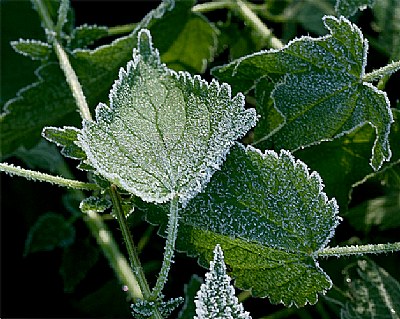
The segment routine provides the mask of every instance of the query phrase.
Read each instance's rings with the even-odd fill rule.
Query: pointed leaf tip
[[[152,42],[152,37],[150,31],[147,29],[142,29],[139,31],[138,38],[138,45],[139,53],[144,60],[148,60],[146,59],[155,53],[154,52]]]

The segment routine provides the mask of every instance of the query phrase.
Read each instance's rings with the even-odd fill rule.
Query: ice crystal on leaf
[[[128,63],[126,70],[122,69],[110,93],[110,107],[104,104],[99,104],[96,109],[96,121],[84,121],[82,130],[79,136],[79,144],[86,153],[88,163],[95,168],[98,173],[117,185],[149,202],[165,202],[178,195],[183,205],[205,187],[211,176],[220,166],[234,141],[245,134],[256,122],[255,110],[244,110],[244,95],[239,94],[232,98],[229,84],[220,84],[214,80],[210,84],[198,77],[182,72],[177,73],[167,68],[160,60],[158,51],[153,48],[149,30],[140,30],[138,37],[138,48],[133,51],[133,60]]]
[[[313,38],[306,36],[294,40],[280,50],[263,51],[244,57],[229,64],[213,70],[213,74],[221,80],[229,82],[237,90],[245,92],[255,87],[257,96],[262,97],[257,100],[259,109],[268,108],[268,110],[262,110],[263,116],[255,132],[257,147],[294,150],[343,135],[366,123],[370,123],[375,129],[376,137],[372,152],[371,165],[375,170],[379,169],[384,161],[388,161],[391,156],[388,137],[393,119],[389,101],[385,92],[379,90],[370,83],[363,81],[367,56],[368,44],[358,27],[343,17],[324,16],[324,23],[330,34],[323,37]],[[272,88],[264,84],[266,79],[273,84]],[[271,108],[270,97],[274,100]]]
[[[235,288],[230,284],[231,278],[226,273],[226,267],[222,250],[220,246],[216,245],[214,252],[214,259],[210,263],[210,267],[209,271],[206,275],[205,283],[201,285],[200,289],[197,294],[197,299],[195,300],[196,308],[196,315],[193,319],[208,319],[212,318],[223,319],[251,319],[249,313],[244,311],[242,304],[239,303],[237,298],[235,295]]]

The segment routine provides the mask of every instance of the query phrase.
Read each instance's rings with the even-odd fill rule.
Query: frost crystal
[[[206,276],[205,283],[201,285],[200,289],[197,294],[195,302],[196,306],[196,315],[193,319],[208,319],[212,318],[219,319],[252,319],[248,312],[244,311],[242,304],[239,303],[235,293],[234,287],[230,284],[231,278],[226,273],[226,267],[222,250],[220,246],[216,245],[214,252],[214,259],[210,263],[210,269]]]
[[[167,68],[160,60],[158,51],[153,48],[149,30],[140,30],[138,37],[138,48],[133,51],[133,60],[128,63],[126,70],[120,69],[119,78],[114,84],[109,96],[110,106],[99,104],[96,110],[96,122],[85,121],[78,142],[87,155],[87,161],[98,173],[117,185],[149,202],[165,202],[178,195],[183,205],[202,190],[213,174],[221,165],[234,141],[244,135],[256,122],[255,109],[244,110],[244,95],[239,94],[232,98],[230,86],[213,81],[209,84],[197,76],[192,77],[189,73],[177,73]]]

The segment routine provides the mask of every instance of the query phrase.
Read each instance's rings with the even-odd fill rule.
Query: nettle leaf
[[[308,303],[313,304],[317,302],[317,293],[325,293],[332,285],[331,281],[319,266],[316,260],[316,252],[325,247],[339,221],[337,216],[338,208],[334,199],[328,200],[322,189],[322,182],[316,171],[310,174],[304,163],[295,160],[289,152],[283,150],[280,155],[271,150],[263,154],[251,146],[245,147],[238,145],[233,147],[221,170],[216,172],[204,191],[192,199],[181,214],[177,248],[192,256],[199,256],[200,263],[205,266],[212,257],[212,251],[216,244],[220,244],[224,252],[226,262],[237,287],[251,291],[254,297],[268,297],[274,303],[302,306]],[[166,219],[158,207],[147,211],[147,220],[153,223],[159,223],[165,228]]]
[[[196,305],[196,315],[193,319],[207,319],[211,318],[230,319],[252,319],[248,312],[244,311],[243,305],[237,301],[239,300],[235,295],[235,288],[230,284],[231,278],[226,273],[226,266],[224,262],[224,256],[220,246],[216,245],[214,252],[214,257],[210,264],[209,272],[206,275],[205,283],[201,285],[200,289],[197,294],[195,303]]]
[[[84,24],[74,29],[71,35],[69,40],[68,45],[70,49],[85,48],[93,43],[98,40],[108,35],[108,28],[104,26],[90,25]]]
[[[353,187],[361,183],[367,179],[379,173],[374,171],[368,163],[368,159],[376,137],[374,128],[368,124],[364,124],[351,132],[332,141],[324,141],[319,144],[296,151],[295,156],[307,164],[313,170],[318,171],[326,186],[324,191],[331,197],[335,197],[342,212],[346,212]],[[389,137],[389,142],[393,145],[392,152],[391,162],[384,165],[382,169],[383,170],[394,165],[400,161],[400,149],[397,145],[400,138],[400,110],[392,109],[394,120]]]
[[[102,46],[94,50],[85,50],[79,49],[69,53],[69,59],[79,79],[88,102],[89,106],[95,106],[101,101],[107,99],[107,94],[114,80],[117,76],[119,68],[125,65],[131,58],[132,50],[137,40],[137,33],[142,28],[148,28],[157,34],[156,44],[161,47],[161,54],[168,52],[178,38],[191,43],[195,39],[191,34],[194,28],[185,29],[186,22],[200,15],[192,12],[190,2],[167,0],[161,3],[157,8],[149,12],[137,25],[136,29],[129,35],[118,39],[108,45]],[[76,105],[65,79],[64,75],[57,64],[49,63],[39,68],[36,72],[38,78],[37,82],[20,90],[15,98],[8,101],[0,118],[2,156],[7,157],[17,148],[22,145],[31,147],[38,142],[42,128],[46,126],[78,125],[79,117],[76,111]],[[213,59],[209,52],[213,52],[210,31],[207,31],[209,41],[204,42],[198,41],[193,50],[197,50],[197,54],[190,55],[198,61],[191,60],[194,64],[188,65],[189,61],[185,58],[185,65],[196,70],[196,65],[204,66],[204,60]],[[172,50],[176,55],[174,59],[172,52],[168,53],[168,61],[180,61],[181,53],[177,50]],[[174,25],[174,30],[164,27]],[[56,17],[58,5],[54,13]]]
[[[97,172],[112,182],[146,201],[162,203],[169,200],[175,196],[179,196],[180,200],[184,204],[202,190],[214,172],[220,167],[234,140],[243,136],[256,123],[256,115],[254,109],[244,110],[244,97],[240,94],[231,99],[230,86],[213,81],[209,84],[197,76],[192,77],[189,73],[175,73],[160,62],[158,51],[152,47],[151,37],[148,30],[143,30],[139,33],[138,48],[133,51],[133,61],[129,62],[126,71],[122,69],[110,93],[110,107],[104,104],[99,104],[96,110],[96,122],[84,121],[82,130],[79,136],[80,145],[87,155],[87,160],[90,165],[96,168]]]
[[[339,19],[331,16],[324,16],[324,23],[331,34],[326,36],[317,38],[303,37],[293,40],[281,50],[262,51],[235,61],[230,64],[214,69],[213,74],[221,80],[229,82],[236,90],[247,91],[255,87],[260,79],[266,78],[277,84],[271,94],[276,112],[271,113],[275,122],[277,112],[284,119],[254,143],[263,148],[269,148],[294,150],[326,140],[331,140],[353,130],[364,123],[371,123],[377,134],[372,151],[371,165],[375,170],[379,169],[384,161],[389,161],[391,154],[388,138],[392,116],[390,105],[386,93],[363,81],[368,44],[359,29],[343,17]],[[261,121],[270,121],[267,111]]]
[[[50,251],[57,247],[67,247],[75,241],[75,228],[62,216],[55,213],[47,213],[39,217],[39,218],[29,231],[25,244],[24,255],[40,251]]]
[[[353,15],[359,10],[363,10],[367,8],[367,6],[372,7],[374,4],[375,0],[336,0],[335,10],[340,17],[340,15],[342,16],[349,17]]]
[[[110,200],[104,196],[91,196],[81,201],[79,208],[80,208],[82,212],[94,211],[100,213],[101,213],[108,209],[112,206],[112,204]]]
[[[179,297],[178,298],[174,298],[167,301],[150,301],[143,299],[137,299],[136,302],[131,305],[132,313],[133,317],[139,319],[147,319],[152,317],[154,313],[154,309],[157,308],[164,319],[169,316],[172,312],[174,310],[183,302],[183,298]]]
[[[378,266],[371,260],[359,260],[358,262],[350,266],[346,269],[346,281],[352,298],[345,305],[341,312],[341,319],[356,319],[361,318],[365,319],[380,318],[397,318],[400,311],[400,284],[382,268]]]
[[[28,40],[20,39],[17,41],[13,41],[12,40],[11,45],[15,51],[25,56],[29,57],[33,60],[46,60],[51,53],[52,51],[52,46],[47,43],[42,42],[37,40]]]

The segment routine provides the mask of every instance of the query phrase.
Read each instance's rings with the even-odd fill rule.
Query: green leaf
[[[131,58],[132,50],[137,40],[137,32],[142,28],[154,29],[157,36],[156,44],[160,45],[162,54],[167,52],[177,38],[189,39],[190,35],[179,35],[183,30],[184,22],[198,15],[191,12],[190,1],[180,1],[166,0],[146,15],[131,34],[120,38],[109,45],[105,45],[93,50],[76,50],[68,57],[80,81],[89,105],[94,106],[103,100],[107,100],[107,94],[114,80],[117,76],[119,68],[126,64]],[[3,157],[9,156],[19,146],[31,147],[39,141],[41,129],[46,126],[78,125],[78,116],[75,103],[63,74],[57,65],[49,64],[37,69],[38,81],[20,91],[15,98],[7,102],[4,111],[0,116],[0,142],[2,146],[1,152]],[[209,50],[201,49],[197,58],[202,61],[210,57]],[[174,50],[176,57],[169,53],[169,61],[179,61],[181,52]],[[165,28],[166,25],[173,25],[175,30]],[[204,43],[208,48],[209,43]],[[193,48],[198,49],[198,44]],[[207,56],[203,55],[207,50]]]
[[[51,53],[52,51],[52,47],[47,43],[35,40],[28,40],[20,39],[17,41],[13,41],[12,40],[11,45],[16,52],[28,57],[29,57],[33,60],[46,60]]]
[[[341,315],[341,319],[355,319],[362,318],[364,319],[397,318],[400,311],[400,284],[382,268],[378,266],[371,260],[359,260],[358,262],[350,266],[346,270],[346,282],[348,286],[351,297],[342,310]]]
[[[86,159],[86,155],[84,152],[76,143],[78,139],[79,130],[77,128],[73,127],[55,128],[57,127],[45,127],[42,132],[42,136],[51,142],[55,143],[57,146],[62,147],[61,154],[69,158],[77,159],[81,160]]]
[[[328,200],[322,189],[322,182],[316,171],[310,174],[304,163],[297,161],[285,150],[279,155],[270,150],[263,154],[250,146],[246,148],[239,145],[232,149],[222,169],[214,175],[204,192],[195,197],[181,214],[177,248],[193,256],[199,256],[201,265],[205,265],[212,256],[212,251],[217,243],[223,248],[226,262],[232,270],[231,274],[237,287],[251,291],[254,296],[261,297],[268,296],[273,303],[281,302],[288,306],[294,304],[301,307],[307,303],[313,304],[317,302],[317,293],[323,293],[331,287],[331,281],[318,265],[315,259],[316,252],[325,247],[332,235],[339,219],[336,215],[338,210],[335,200]],[[151,222],[165,224],[165,218],[158,208],[147,212],[147,219]]]
[[[91,196],[81,201],[79,208],[81,209],[81,211],[85,213],[89,211],[95,211],[99,213],[101,213],[110,208],[112,205],[111,201],[103,196],[99,196],[99,197],[95,196]]]
[[[60,273],[63,279],[65,292],[73,292],[75,288],[86,276],[88,272],[96,263],[99,257],[99,252],[98,248],[92,245],[89,240],[80,240],[65,248],[63,255],[60,269]]]
[[[90,25],[84,24],[74,29],[72,33],[68,45],[69,49],[84,48],[94,43],[95,41],[100,39],[108,35],[108,28],[104,26]]]
[[[194,274],[191,278],[188,284],[185,284],[184,289],[185,301],[183,306],[181,310],[178,315],[178,319],[193,319],[196,313],[195,312],[196,307],[195,304],[194,299],[197,292],[200,288],[200,287],[203,282],[203,280],[198,276]]]
[[[50,251],[57,247],[67,247],[73,243],[75,239],[75,230],[71,224],[61,215],[54,213],[47,213],[39,217],[39,218],[29,231],[25,244],[25,248],[24,255],[40,251]]]
[[[272,113],[273,121],[276,121],[276,113],[280,114],[285,120],[271,131],[264,132],[264,136],[255,142],[259,147],[294,150],[326,140],[331,140],[351,131],[365,123],[370,123],[377,133],[372,152],[371,165],[375,170],[379,169],[384,161],[389,161],[391,154],[388,138],[392,116],[389,101],[385,93],[368,83],[363,82],[367,48],[367,43],[359,29],[344,18],[337,19],[331,16],[326,16],[323,22],[332,34],[318,38],[303,37],[292,41],[281,50],[262,51],[235,61],[225,66],[214,69],[213,74],[222,80],[231,83],[236,90],[247,91],[254,87],[260,79],[268,77],[276,84],[271,96],[277,111]],[[268,112],[261,121],[269,121]]]
[[[162,21],[150,29],[153,35],[154,42],[160,52],[161,60],[167,64],[171,68],[177,71],[184,70],[194,73],[204,73],[207,67],[208,62],[212,61],[217,47],[217,37],[218,31],[203,15],[191,12],[191,9],[196,1],[191,0],[187,1],[177,1],[176,15],[178,20],[173,22],[168,19]]]
[[[338,15],[342,16],[349,17],[353,15],[359,10],[363,10],[367,8],[367,6],[371,7],[375,4],[375,0],[337,0],[335,7],[335,11],[336,11]]]
[[[205,283],[201,285],[200,289],[197,294],[196,307],[196,315],[193,319],[207,319],[211,318],[230,319],[252,319],[248,312],[244,311],[243,305],[239,303],[235,293],[234,287],[230,285],[231,278],[226,273],[226,266],[224,262],[224,256],[220,246],[216,245],[214,252],[214,257],[210,264],[209,272],[206,275]]]
[[[133,52],[133,61],[129,62],[126,71],[122,69],[110,93],[110,107],[100,103],[96,110],[96,122],[84,121],[82,131],[79,137],[80,145],[86,153],[88,163],[96,169],[98,173],[112,182],[146,201],[162,203],[178,195],[184,204],[202,190],[214,172],[219,168],[234,140],[243,136],[257,122],[254,110],[244,110],[244,96],[240,94],[231,99],[230,86],[213,81],[209,84],[197,76],[193,77],[187,73],[175,73],[160,62],[158,51],[153,49],[149,30],[142,30],[139,34],[138,49]]]
[[[368,164],[368,160],[376,135],[372,126],[367,123],[351,132],[332,141],[326,141],[316,145],[296,151],[295,155],[309,166],[313,170],[318,171],[325,183],[325,192],[331,197],[335,197],[343,214],[347,209],[348,203],[351,197],[352,188],[369,178],[377,174]],[[386,164],[383,169],[390,167],[400,161],[400,149],[397,145],[400,138],[400,110],[392,109],[394,120],[389,137],[390,144],[394,145],[391,160],[391,162]]]

